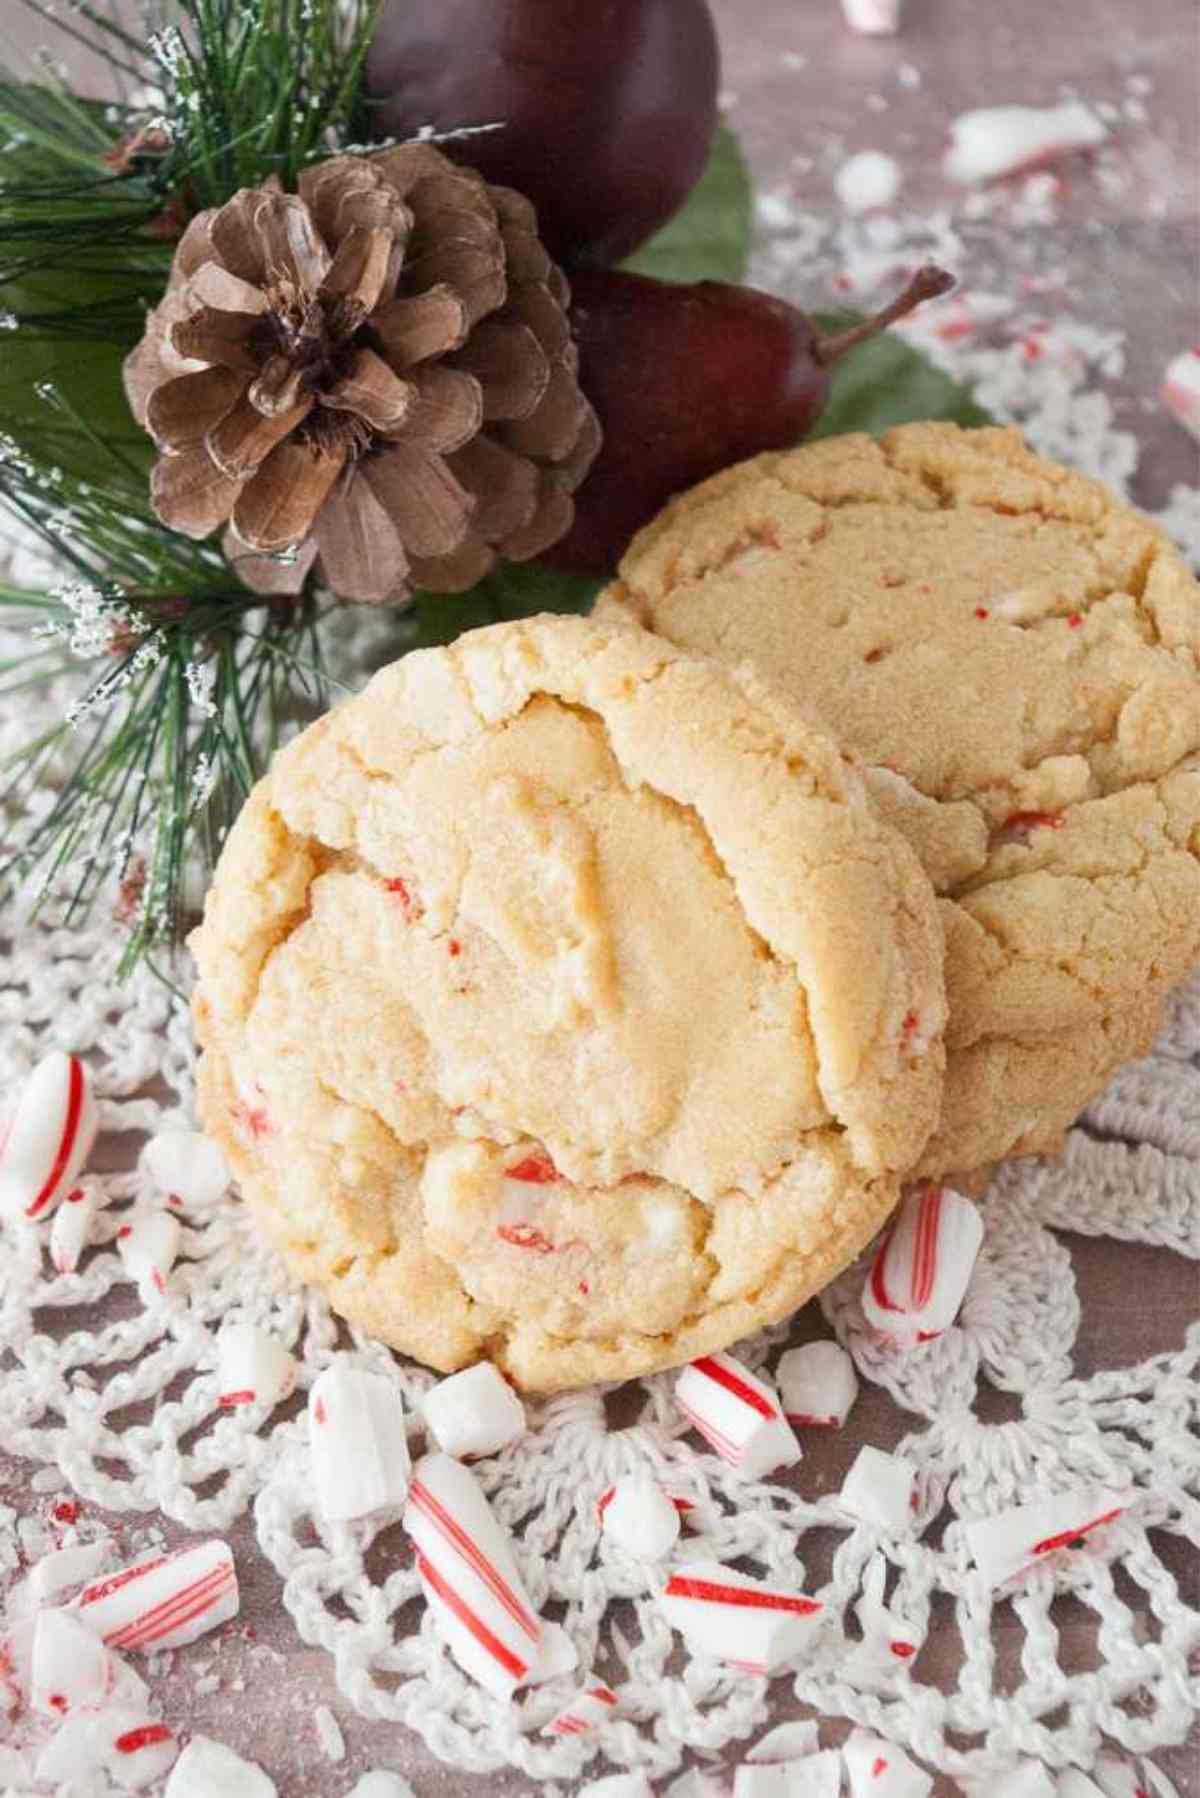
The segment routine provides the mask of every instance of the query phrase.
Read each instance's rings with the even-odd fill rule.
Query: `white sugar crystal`
[[[605,1537],[630,1554],[643,1559],[660,1559],[670,1551],[680,1535],[680,1517],[676,1506],[658,1482],[646,1473],[627,1477],[617,1482],[606,1499],[603,1512],[603,1528]]]
[[[327,1706],[322,1705],[317,1707],[314,1713],[314,1723],[322,1749],[328,1759],[334,1762],[339,1762],[345,1758],[346,1748],[343,1734],[332,1712]]]
[[[932,1777],[918,1768],[901,1748],[870,1732],[855,1730],[844,1744],[843,1752],[852,1798],[927,1798],[932,1789]]]
[[[211,1205],[224,1196],[230,1184],[231,1176],[224,1155],[218,1146],[200,1132],[171,1130],[154,1135],[143,1148],[140,1163],[142,1170],[158,1192],[165,1197],[177,1197],[186,1207]]]
[[[847,1474],[841,1490],[840,1501],[844,1508],[862,1521],[893,1533],[900,1533],[910,1529],[912,1521],[912,1498],[915,1476],[912,1464],[898,1457],[865,1444]]]
[[[888,206],[898,193],[901,182],[901,170],[894,158],[880,151],[865,150],[850,157],[841,165],[834,179],[835,192],[843,207],[852,214]]]
[[[639,1771],[613,1775],[585,1784],[579,1788],[577,1798],[654,1798],[653,1788],[644,1772]]]
[[[362,1372],[336,1362],[321,1374],[310,1391],[308,1411],[310,1452],[318,1509],[327,1522],[346,1521],[404,1505],[412,1466],[406,1439],[403,1406],[399,1387],[385,1376]]]
[[[476,1457],[494,1454],[526,1434],[526,1417],[522,1401],[492,1363],[481,1362],[437,1383],[422,1399],[422,1410],[429,1432],[439,1449],[457,1458]]]
[[[417,1798],[408,1780],[392,1772],[374,1769],[364,1774],[346,1798]]]
[[[746,1753],[746,1761],[753,1764],[787,1762],[811,1756],[817,1752],[819,1743],[818,1726],[816,1720],[804,1720],[779,1725],[771,1730]]]
[[[838,1343],[821,1339],[785,1352],[775,1372],[785,1416],[793,1428],[820,1426],[841,1428],[857,1397],[858,1383],[852,1358]]]
[[[1080,101],[1069,101],[1055,107],[1037,108],[1014,105],[983,108],[962,114],[953,122],[950,143],[943,164],[947,178],[962,184],[986,182],[1017,171],[1033,163],[1104,142],[1109,133],[1097,114]]]
[[[165,1788],[164,1798],[278,1798],[275,1783],[256,1764],[244,1760],[223,1744],[202,1735],[194,1735],[181,1755]]]

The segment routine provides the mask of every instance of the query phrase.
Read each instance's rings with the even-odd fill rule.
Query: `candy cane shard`
[[[214,1539],[194,1547],[139,1562],[85,1588],[78,1599],[77,1617],[109,1647],[124,1652],[153,1652],[185,1646],[236,1615],[241,1601],[232,1553],[225,1542]]]
[[[675,1388],[676,1403],[692,1425],[725,1460],[752,1478],[796,1464],[802,1457],[800,1446],[785,1420],[776,1394],[771,1387],[727,1354],[721,1353],[701,1358],[683,1369]]]
[[[577,1798],[654,1798],[653,1789],[645,1772],[638,1771],[629,1773],[612,1775],[583,1785],[578,1789]]]
[[[111,1557],[112,1547],[110,1538],[95,1542],[67,1547],[44,1556],[34,1564],[19,1591],[10,1597],[10,1611],[37,1611],[57,1603],[62,1596],[90,1580]]]
[[[541,1621],[541,1641],[538,1655],[528,1682],[531,1686],[542,1685],[576,1672],[579,1665],[579,1654],[569,1634],[560,1624],[550,1621]]]
[[[1095,1782],[1077,1769],[1066,1769],[1059,1777],[1056,1788],[1056,1798],[1105,1798],[1102,1789]]]
[[[902,1749],[878,1736],[862,1730],[855,1730],[844,1744],[842,1750],[852,1798],[927,1798],[932,1789],[933,1778],[917,1767]]]
[[[992,1588],[1004,1584],[1061,1551],[1082,1545],[1089,1533],[1119,1517],[1135,1499],[1136,1493],[1087,1485],[965,1523],[962,1530],[970,1553],[981,1575]]]
[[[817,1754],[819,1744],[818,1725],[815,1720],[803,1720],[779,1725],[772,1729],[747,1752],[745,1759],[749,1764],[771,1764],[799,1760]]]
[[[225,1325],[218,1338],[218,1404],[225,1410],[251,1404],[275,1405],[291,1394],[296,1384],[297,1368],[295,1360],[279,1341],[257,1326],[243,1323]]]
[[[136,1281],[142,1302],[149,1306],[161,1301],[166,1292],[167,1281],[178,1254],[182,1230],[177,1219],[166,1209],[139,1213],[118,1232],[118,1248],[127,1274]]]
[[[172,1130],[158,1133],[145,1144],[140,1157],[141,1169],[159,1194],[168,1199],[177,1199],[186,1207],[200,1208],[214,1203],[223,1197],[232,1181],[228,1165],[219,1146],[201,1132]]]
[[[910,1462],[866,1444],[860,1451],[844,1480],[840,1495],[841,1506],[861,1521],[892,1533],[903,1533],[911,1527],[916,1475]]]
[[[93,1733],[100,1746],[102,1765],[111,1778],[126,1789],[141,1790],[163,1778],[179,1755],[179,1743],[169,1726],[139,1709],[107,1709],[93,1721]]]
[[[517,1688],[537,1676],[544,1632],[522,1582],[510,1540],[496,1519],[475,1477],[460,1463],[441,1453],[427,1456],[415,1468],[403,1522],[412,1541],[423,1588],[452,1654],[464,1671],[496,1696],[508,1700]]]
[[[1040,108],[1012,105],[971,110],[954,119],[942,170],[950,180],[966,185],[986,182],[1052,161],[1070,152],[1098,145],[1108,137],[1108,129],[1091,109],[1079,101],[1068,101],[1052,107]]]
[[[836,1750],[811,1754],[803,1759],[769,1764],[744,1764],[735,1771],[733,1789],[734,1798],[839,1798],[842,1780],[842,1757]]]
[[[99,1128],[99,1113],[90,1073],[80,1058],[55,1050],[36,1065],[21,1091],[0,1151],[0,1217],[35,1221],[49,1215],[73,1184],[91,1152]]]
[[[115,1657],[95,1635],[67,1611],[48,1609],[38,1614],[33,1637],[29,1703],[42,1714],[62,1718],[79,1709],[96,1709],[109,1698],[117,1684],[118,1664]]]
[[[637,1474],[618,1481],[605,1495],[601,1513],[605,1537],[629,1554],[644,1559],[661,1559],[671,1550],[680,1535],[680,1512],[665,1490],[649,1474]]]
[[[1025,1760],[1002,1773],[990,1774],[980,1779],[964,1781],[964,1790],[969,1798],[1056,1798],[1057,1786],[1054,1778],[1041,1763]]]
[[[884,1604],[886,1565],[883,1555],[875,1554],[868,1563],[863,1577],[863,1595],[854,1608],[863,1636],[842,1664],[843,1677],[858,1689],[877,1692],[889,1690],[896,1680],[908,1674],[925,1640],[925,1631],[918,1631]]]
[[[1144,1762],[1139,1766],[1119,1759],[1114,1755],[1103,1753],[1097,1756],[1091,1775],[1104,1798],[1178,1798],[1175,1787],[1149,1763]]]
[[[679,1776],[665,1788],[665,1798],[725,1798],[725,1787],[720,1781],[696,1768],[692,1768]]]
[[[321,1374],[311,1389],[308,1408],[310,1454],[318,1507],[327,1522],[347,1521],[404,1505],[412,1465],[405,1432],[404,1410],[399,1388],[385,1376],[363,1372],[336,1362]]]
[[[257,1765],[242,1758],[222,1743],[201,1735],[194,1735],[176,1763],[164,1791],[164,1798],[277,1798],[277,1786]]]
[[[983,1237],[983,1220],[976,1205],[947,1187],[921,1185],[910,1191],[890,1223],[878,1249],[861,1297],[865,1321],[880,1335],[902,1348],[912,1348],[941,1334],[953,1322],[964,1300]]]
[[[83,1251],[90,1239],[93,1221],[100,1207],[101,1195],[97,1187],[87,1182],[71,1186],[55,1213],[51,1226],[49,1248],[51,1262],[57,1273],[64,1275],[75,1273]]]
[[[1164,405],[1193,436],[1200,438],[1200,349],[1190,349],[1179,354],[1168,364],[1160,397]]]
[[[540,1732],[546,1736],[580,1735],[589,1733],[612,1719],[619,1701],[616,1694],[605,1684],[597,1682],[581,1690]]]
[[[775,1372],[786,1422],[793,1428],[810,1427],[841,1428],[857,1398],[858,1383],[852,1358],[838,1343],[821,1339],[785,1352]]]
[[[481,1362],[437,1383],[423,1398],[421,1407],[429,1432],[440,1451],[459,1458],[493,1455],[526,1434],[526,1414],[521,1400],[492,1363]]]
[[[802,1651],[819,1626],[825,1609],[823,1603],[808,1596],[775,1588],[717,1562],[696,1561],[677,1568],[667,1581],[658,1601],[669,1624],[682,1635],[691,1653],[723,1660],[753,1674],[769,1674]]]

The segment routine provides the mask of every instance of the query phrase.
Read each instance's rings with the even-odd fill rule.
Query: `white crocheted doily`
[[[572,1777],[600,1753],[613,1765],[668,1774],[687,1749],[720,1751],[767,1717],[775,1684],[681,1655],[636,1565],[600,1544],[595,1499],[622,1471],[649,1462],[695,1498],[683,1547],[824,1597],[831,1620],[793,1686],[816,1709],[873,1727],[949,1773],[977,1776],[1017,1753],[1088,1766],[1104,1735],[1137,1754],[1184,1739],[1200,1701],[1188,1659],[1200,1646],[1200,1613],[1186,1603],[1158,1550],[1164,1534],[1200,1539],[1200,1324],[1176,1352],[1078,1380],[1070,1359],[1080,1317],[1070,1253],[1053,1231],[1070,1228],[1200,1257],[1200,982],[1178,996],[1167,1031],[1150,1059],[1124,1071],[1072,1135],[1062,1162],[1009,1164],[987,1194],[985,1246],[958,1326],[913,1354],[885,1353],[866,1334],[858,1305],[863,1269],[851,1269],[824,1294],[825,1313],[866,1379],[884,1386],[914,1422],[900,1449],[918,1468],[919,1508],[902,1543],[850,1524],[833,1500],[770,1482],[746,1482],[686,1434],[664,1375],[623,1393],[629,1426],[611,1429],[600,1390],[545,1402],[527,1439],[476,1469],[516,1547],[533,1602],[570,1632],[581,1665],[622,1690],[622,1716],[587,1739],[539,1737],[576,1677],[500,1705],[467,1680],[441,1649],[400,1527],[325,1526],[312,1514],[302,1393],[337,1348],[392,1376],[412,1403],[432,1378],[340,1325],[318,1297],[294,1290],[233,1196],[188,1214],[181,1256],[160,1306],[144,1310],[112,1244],[139,1187],[136,1172],[102,1176],[108,1203],[78,1275],[56,1276],[45,1252],[49,1226],[8,1228],[0,1245],[0,1415],[15,1453],[57,1465],[80,1497],[117,1510],[160,1511],[194,1528],[219,1529],[255,1500],[258,1532],[301,1636],[332,1654],[343,1695],[361,1713],[406,1723],[449,1763],[480,1772],[512,1765],[535,1777]],[[49,1041],[90,1056],[103,1102],[103,1134],[94,1164],[131,1159],[140,1134],[188,1119],[191,1044],[185,1012],[148,971],[118,985],[119,939],[109,926],[61,932],[9,919],[0,925],[11,946],[0,990],[0,1089],[12,1089]],[[1039,1568],[1014,1596],[995,1600],[969,1566],[960,1521],[1081,1480],[1137,1489],[1140,1500],[1081,1555]],[[951,1690],[923,1682],[920,1668],[881,1696],[856,1691],[844,1681],[842,1624],[879,1545],[891,1562],[892,1607],[918,1629],[956,1635],[962,1659]],[[302,1392],[273,1415],[217,1407],[215,1332],[230,1316],[258,1319],[296,1350]],[[1096,1625],[1086,1672],[1059,1666],[1055,1596],[1068,1594]],[[981,1419],[976,1397],[988,1386],[1018,1396],[1021,1416],[998,1424]],[[998,1625],[1024,1630],[1017,1679],[997,1674]],[[753,1365],[772,1363],[787,1331],[774,1330],[740,1350]]]

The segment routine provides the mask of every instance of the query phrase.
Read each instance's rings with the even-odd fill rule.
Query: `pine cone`
[[[154,509],[166,525],[199,539],[228,523],[224,547],[244,580],[259,592],[297,592],[317,556],[325,582],[341,598],[378,602],[402,599],[414,586],[451,592],[468,588],[497,562],[534,557],[571,528],[572,495],[599,449],[600,427],[577,382],[577,357],[566,315],[570,289],[538,239],[534,208],[521,196],[451,163],[431,145],[417,143],[364,157],[339,155],[302,173],[297,195],[268,182],[194,218],[179,243],[165,295],[124,369],[130,405],[161,453],[151,478]]]

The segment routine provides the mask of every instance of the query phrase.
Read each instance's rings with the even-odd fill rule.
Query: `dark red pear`
[[[581,271],[572,279],[572,321],[580,353],[580,382],[605,430],[602,448],[577,497],[574,528],[546,554],[556,566],[597,574],[611,573],[634,535],[674,495],[730,465],[765,451],[793,446],[813,428],[827,403],[833,366],[846,351],[954,285],[953,276],[926,264],[892,303],[872,318],[839,335],[822,336],[809,316],[777,297],[752,288],[715,282],[676,285],[622,271]]]
[[[496,124],[499,129],[443,144],[445,152],[479,170],[489,181],[516,187],[537,206],[541,238],[560,263],[605,266],[626,257],[676,212],[703,171],[716,127],[719,56],[708,0],[384,0],[364,67],[370,126],[374,137],[409,137],[427,125],[440,132]]]

